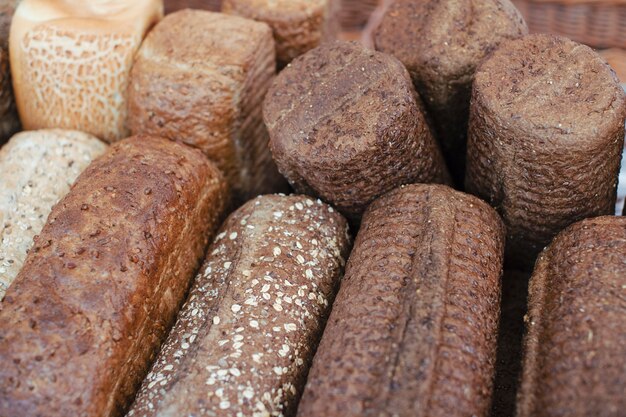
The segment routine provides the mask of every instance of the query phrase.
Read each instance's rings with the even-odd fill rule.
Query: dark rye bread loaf
[[[476,73],[470,111],[466,189],[491,203],[501,214],[507,228],[507,264],[531,270],[537,255],[557,233],[570,224],[587,217],[614,213],[617,180],[624,139],[624,121],[626,117],[626,97],[615,76],[604,60],[588,47],[563,38],[546,35],[530,35],[519,40],[507,41],[483,62]]]
[[[0,416],[55,417],[82,416],[120,416],[127,407],[173,320],[203,255],[209,235],[216,228],[226,200],[225,183],[220,173],[199,151],[164,139],[134,137],[115,144],[101,157],[94,161],[78,179],[67,196],[55,206],[27,258],[23,268],[6,294],[0,314]]]
[[[131,73],[130,85],[128,90],[129,114],[128,125],[133,134],[150,134],[184,142],[200,149],[222,170],[230,184],[237,202],[242,203],[259,194],[284,191],[287,185],[275,166],[267,144],[268,134],[262,119],[262,101],[275,74],[274,43],[270,28],[265,24],[238,17],[198,10],[185,10],[166,16],[148,35],[137,55]]]
[[[496,212],[481,200],[440,185],[410,185],[393,191],[372,203],[365,215],[346,269],[346,273],[315,357],[298,411],[298,417],[364,417],[486,416],[489,408],[495,362],[504,238],[504,228]]]
[[[333,42],[319,47],[300,57],[278,75],[264,101],[264,118],[270,134],[270,147],[280,171],[298,192],[315,195],[331,203],[352,221],[358,221],[368,204],[376,198],[402,184],[418,182],[445,182],[448,177],[444,163],[406,69],[392,56],[366,49],[353,42]]]
[[[581,221],[564,230],[539,257],[530,284],[522,383],[518,398],[517,417],[587,416],[622,417],[626,409],[626,360],[626,273],[626,218],[605,216]]]
[[[464,175],[464,169],[467,125],[472,82],[475,71],[481,60],[506,39],[519,38],[529,32],[520,13],[509,0],[420,0],[396,0],[387,10],[379,27],[374,33],[375,49],[394,55],[407,67],[417,89],[434,120],[436,131],[449,167],[455,179],[462,185]]]
[[[192,288],[189,298],[129,413],[129,417],[204,416],[293,416],[316,347],[342,272],[350,241],[345,220],[329,206],[304,196],[273,196],[260,197],[247,203],[229,217],[208,252],[208,256]]]

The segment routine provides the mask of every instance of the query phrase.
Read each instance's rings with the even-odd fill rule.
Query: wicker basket
[[[515,4],[523,14],[529,26],[530,32],[550,33],[562,35],[581,43],[597,48],[626,48],[626,0],[513,0]]]

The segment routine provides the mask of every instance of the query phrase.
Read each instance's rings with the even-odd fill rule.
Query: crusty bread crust
[[[0,316],[0,416],[121,416],[146,373],[158,347],[169,329],[202,257],[210,232],[217,227],[226,200],[225,183],[219,171],[197,150],[160,138],[135,137],[116,143],[101,157],[94,161],[78,179],[67,196],[55,206],[16,280],[7,292]]]
[[[504,228],[496,212],[481,200],[440,185],[410,185],[393,191],[372,203],[365,215],[346,269],[346,273],[315,357],[298,411],[299,417],[429,417],[486,416],[489,409],[495,360],[504,241]]]
[[[623,416],[626,405],[624,390],[626,386],[626,364],[623,360],[626,356],[626,262],[626,218],[605,216],[583,220],[571,226],[557,236],[553,242],[539,257],[529,285],[528,313],[525,319],[527,328],[525,339],[523,371],[517,406],[517,417],[595,416],[614,417]]]
[[[20,270],[32,245],[34,236],[41,231],[53,206],[65,195],[81,172],[97,157],[105,152],[107,146],[95,137],[78,131],[56,130],[25,131],[16,135],[0,150],[0,176],[2,183],[0,190],[0,302],[6,290]]]
[[[349,247],[346,220],[328,205],[304,196],[273,196],[260,197],[247,203],[229,217],[208,251],[208,256],[194,284],[187,302],[180,312],[177,322],[143,385],[129,416],[139,417],[208,415],[215,416],[293,416],[304,384],[310,363],[337,288]]]

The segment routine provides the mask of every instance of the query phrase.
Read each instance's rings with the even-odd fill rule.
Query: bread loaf
[[[160,138],[135,137],[116,143],[82,173],[67,196],[55,206],[12,286],[7,291],[0,314],[0,415],[61,417],[74,416],[120,416],[127,407],[173,321],[195,271],[199,265],[210,233],[216,226],[225,203],[225,183],[217,169],[197,150]]]
[[[247,203],[228,218],[211,247],[173,330],[163,347],[128,416],[138,417],[175,416],[293,416],[314,351],[335,293],[349,247],[346,221],[329,206],[304,196],[273,196],[260,197]]]
[[[16,132],[20,129],[20,123],[16,108],[11,81],[9,54],[8,52],[9,34],[12,19],[15,8],[15,1],[6,1],[0,1],[0,145],[5,142]]]
[[[188,8],[193,9],[201,9],[213,11],[219,11],[221,7],[221,0],[164,0],[165,12],[167,14],[172,13],[176,11]]]
[[[340,19],[341,25],[345,28],[362,28],[367,22],[369,17],[376,8],[384,0],[337,0],[340,4]]]
[[[106,145],[93,136],[78,131],[56,130],[42,130],[18,133],[0,151],[0,176],[2,183],[0,190],[0,302],[6,290],[18,273],[32,244],[33,237],[41,231],[53,206],[66,195],[74,181],[92,160],[104,153]]]
[[[335,42],[317,48],[300,57],[278,75],[264,101],[264,118],[270,134],[270,146],[279,170],[298,192],[318,196],[331,203],[352,220],[357,222],[369,203],[381,195],[402,184],[417,182],[446,182],[448,177],[441,155],[406,70],[398,60],[389,55],[368,50],[355,43]]]
[[[470,113],[466,186],[468,191],[484,199],[497,208],[507,227],[507,261],[512,266],[531,270],[536,256],[562,228],[583,218],[614,213],[617,181],[624,140],[624,121],[626,117],[626,96],[608,65],[590,48],[560,37],[545,35],[530,35],[519,40],[507,41],[480,65],[475,77]]]
[[[163,15],[163,0],[93,0],[86,2],[82,0],[22,0],[16,10],[11,28],[10,45],[11,68],[17,105],[24,129],[59,128],[82,130],[109,142],[121,139],[129,135],[126,126],[127,107],[126,92],[133,59],[146,32]]]
[[[222,0],[222,12],[265,22],[272,28],[276,44],[276,52],[279,68],[283,67],[298,56],[317,46],[321,43],[335,38],[339,29],[339,23],[337,19],[338,0]]]
[[[437,135],[452,174],[459,184],[463,183],[465,168],[466,135],[472,82],[477,65],[504,40],[518,38],[529,32],[521,15],[509,0],[424,0],[420,1],[406,0],[396,0],[387,10],[374,38],[376,49],[396,56],[407,68],[419,93],[433,117]]]
[[[626,382],[626,301],[624,295],[626,285],[626,217],[606,217],[586,219],[571,226],[561,233],[539,257],[530,282],[522,380],[518,398],[517,417],[578,416],[623,416],[626,405],[624,390]]]
[[[316,354],[298,410],[298,417],[345,417],[382,416],[389,417],[486,416],[489,410],[496,349],[504,237],[504,226],[495,211],[479,199],[439,185],[410,185],[393,191],[372,203],[365,215],[346,269],[346,273]]]
[[[129,127],[134,134],[145,133],[182,141],[200,149],[224,172],[238,200],[242,202],[258,194],[283,190],[287,185],[276,169],[267,145],[268,137],[262,118],[261,104],[274,74],[274,43],[268,25],[238,17],[198,10],[186,10],[169,15],[152,30],[141,47],[132,71],[129,92]]]

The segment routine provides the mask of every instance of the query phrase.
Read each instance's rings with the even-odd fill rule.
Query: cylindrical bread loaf
[[[472,82],[476,68],[483,59],[504,40],[518,38],[529,32],[520,13],[509,0],[420,0],[396,0],[386,11],[382,21],[375,33],[374,40],[376,49],[396,56],[407,68],[417,89],[434,120],[434,126],[450,171],[457,182],[462,185],[465,172],[466,135]]]
[[[128,406],[175,317],[203,255],[210,232],[217,227],[226,199],[226,184],[218,169],[197,150],[165,139],[133,137],[116,143],[81,174],[67,195],[54,208],[12,286],[7,291],[0,314],[0,416],[93,417],[120,416]]]
[[[6,290],[20,270],[36,235],[41,231],[53,206],[66,195],[79,174],[97,157],[105,152],[107,146],[95,137],[78,131],[58,130],[42,130],[18,133],[0,150],[0,178],[2,182],[0,189],[0,302]]]
[[[528,313],[526,319],[527,332],[525,338],[523,371],[517,406],[517,417],[590,416],[616,417],[623,416],[626,409],[626,316],[626,218],[605,216],[583,220],[562,231],[548,248],[539,256],[529,287]]]
[[[315,195],[332,204],[351,220],[358,221],[369,202],[400,185],[417,182],[445,182],[449,178],[443,160],[407,71],[398,60],[389,55],[369,50],[353,42],[334,42],[319,47],[298,58],[278,75],[264,101],[264,118],[270,134],[270,146],[279,170],[298,192]]]
[[[338,0],[223,0],[222,9],[223,13],[233,14],[267,23],[272,28],[276,44],[276,54],[279,68],[283,67],[297,57],[319,45],[320,43],[334,39],[339,31],[339,23],[337,16],[339,5]]]
[[[318,348],[298,410],[299,417],[381,417],[486,416],[489,409],[495,360],[504,241],[504,228],[496,212],[481,200],[440,185],[418,184],[396,189],[372,203],[366,212],[346,269],[346,273]]]
[[[260,197],[247,203],[229,217],[207,253],[207,258],[196,279],[187,302],[180,312],[177,322],[163,347],[130,412],[128,417],[205,416],[293,416],[305,381],[309,366],[338,284],[350,243],[346,222],[341,215],[325,204],[303,196],[285,196],[273,195]]]
[[[238,203],[260,194],[284,190],[287,184],[277,170],[268,147],[268,135],[262,119],[262,101],[268,89],[275,72],[274,45],[270,28],[265,24],[238,17],[198,10],[184,10],[167,16],[150,32],[140,49],[132,70],[129,91],[129,126],[133,134],[150,134],[182,141],[200,149],[225,173]]]
[[[60,128],[75,129],[89,133],[109,142],[121,139],[129,135],[126,126],[128,81],[133,59],[145,34],[163,15],[163,0],[99,0],[95,1],[73,0],[22,0],[17,8],[11,25],[10,44],[10,56],[15,96],[21,121],[25,129]]]
[[[168,14],[180,10],[189,8],[190,9],[201,9],[213,11],[220,11],[221,5],[222,0],[164,0],[165,13]]]
[[[624,141],[624,123],[626,116],[626,95],[606,62],[590,48],[564,38],[547,35],[530,35],[519,40],[507,41],[482,63],[475,76],[469,122],[466,189],[491,203],[500,212],[507,228],[507,262],[510,266],[531,269],[538,254],[560,230],[581,219],[604,214],[613,214],[615,210],[617,180]]]

